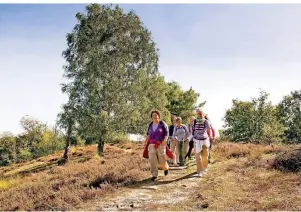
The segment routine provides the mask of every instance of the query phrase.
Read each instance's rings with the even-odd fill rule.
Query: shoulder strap
[[[186,125],[182,124],[183,129],[184,129],[188,136],[189,133]]]
[[[160,119],[159,124],[163,127],[164,133],[169,133],[166,131],[166,127],[164,127],[168,125],[163,121],[161,120]]]
[[[147,134],[148,135],[150,128],[152,124],[152,123],[151,121],[148,127]]]
[[[196,119],[194,119],[194,123],[192,127],[192,135],[194,135],[196,122]]]

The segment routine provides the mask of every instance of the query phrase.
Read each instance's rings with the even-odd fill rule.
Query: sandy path
[[[91,203],[88,210],[106,211],[145,210],[170,210],[177,203],[182,202],[189,199],[193,193],[198,188],[201,181],[201,178],[196,177],[196,172],[195,161],[193,160],[188,163],[188,167],[183,169],[174,167],[171,167],[168,175],[163,177],[163,171],[159,171],[158,181],[152,183],[150,180],[146,180],[140,183],[134,187],[128,187],[120,189],[118,192],[106,197],[102,200],[96,202],[92,207]]]

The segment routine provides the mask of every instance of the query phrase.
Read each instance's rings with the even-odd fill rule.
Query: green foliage
[[[2,133],[0,136],[0,166],[8,165],[11,163],[22,162],[26,161],[42,156],[54,153],[55,151],[63,149],[64,145],[64,138],[62,133],[58,132],[47,127],[48,126],[35,119],[27,116],[21,119],[21,124],[24,130],[22,134],[15,136],[8,132]]]
[[[284,137],[284,132],[285,128],[284,127],[276,118],[276,116],[273,116],[273,118],[270,123],[266,124],[264,124],[263,130],[263,134],[261,139],[263,143],[269,144],[274,143],[280,143],[283,141]]]
[[[250,101],[243,101],[233,100],[231,109],[227,110],[224,119],[225,123],[223,133],[222,135],[228,138],[233,141],[249,141],[255,143],[266,143],[281,142],[283,139],[284,127],[277,118],[277,112],[276,108],[268,99],[269,94],[263,91],[261,91],[258,98],[254,98]]]
[[[48,155],[55,152],[56,150],[60,150],[64,148],[65,143],[62,136],[57,136],[54,131],[50,130],[46,130],[43,134],[43,137],[41,142],[37,144],[34,148],[38,156],[43,156]]]
[[[226,112],[224,119],[225,123],[223,133],[223,135],[229,138],[230,140],[235,141],[247,141],[251,139],[253,132],[253,124],[252,120],[253,112],[254,108],[251,102],[247,102],[235,100],[233,100],[232,103],[232,107],[228,110]]]
[[[18,162],[24,162],[32,159],[32,157],[33,159],[32,154],[29,149],[27,149],[23,148],[25,149],[20,149],[18,153]]]
[[[12,162],[16,162],[17,157],[16,154],[16,139],[12,134],[8,132],[5,132],[0,135],[0,166],[8,165],[8,164]]]
[[[109,143],[117,143],[130,142],[128,135],[124,133],[120,132],[115,132],[117,133],[112,133],[110,134],[110,138]]]
[[[199,94],[195,92],[191,87],[188,91],[183,91],[178,83],[173,81],[173,82],[168,83],[169,89],[168,88],[167,98],[168,102],[166,108],[174,115],[182,117],[184,123],[188,121],[190,116],[193,115],[193,110],[195,109],[197,100],[199,96]]]
[[[166,97],[167,87],[163,79],[158,72],[158,51],[151,37],[151,34],[142,23],[139,17],[132,11],[126,14],[119,6],[92,4],[86,7],[86,14],[78,13],[76,16],[78,22],[71,33],[67,34],[67,42],[68,48],[62,53],[67,62],[65,69],[65,77],[69,83],[62,85],[62,91],[68,95],[70,101],[64,106],[69,108],[67,117],[73,121],[72,125],[79,135],[96,138],[100,144],[99,151],[103,152],[103,143],[109,141],[111,133],[117,131],[127,132],[127,126],[134,125],[146,125],[150,112],[153,107],[162,111],[163,114],[168,116],[168,112],[165,108],[167,101]],[[68,131],[68,124],[64,124],[64,128]]]
[[[301,141],[301,92],[300,90],[298,91],[294,91],[290,93],[290,95],[285,96],[281,102],[277,105],[277,116],[280,121],[285,127],[285,132],[286,142],[291,143],[300,143]]]

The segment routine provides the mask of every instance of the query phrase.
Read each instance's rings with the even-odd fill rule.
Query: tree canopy
[[[71,108],[72,113],[71,116],[74,117],[75,124],[80,132],[95,137],[99,142],[99,153],[103,153],[103,144],[108,139],[111,132],[120,131],[135,131],[141,132],[143,128],[134,130],[126,127],[132,125],[140,125],[146,127],[147,122],[150,111],[154,108],[161,110],[165,116],[169,116],[169,112],[165,107],[167,100],[166,94],[168,89],[163,78],[158,71],[159,51],[151,36],[150,32],[143,24],[140,19],[133,11],[125,13],[119,6],[92,4],[86,7],[86,14],[78,13],[76,16],[78,22],[71,33],[67,34],[67,40],[68,48],[62,53],[67,62],[65,69],[65,77],[69,82],[62,85],[62,91],[68,95],[69,101],[66,105]]]

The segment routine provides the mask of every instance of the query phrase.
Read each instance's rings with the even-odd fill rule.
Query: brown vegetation
[[[2,177],[0,181],[0,210],[75,210],[81,208],[85,205],[97,205],[100,199],[110,194],[119,195],[113,191],[122,191],[125,185],[132,185],[139,188],[142,181],[147,185],[145,179],[150,177],[148,161],[142,158],[143,144],[121,143],[119,144],[105,146],[105,155],[100,159],[96,153],[96,145],[75,148],[71,149],[70,162],[64,166],[58,166],[57,163],[62,155],[61,152],[26,163],[16,164],[0,169]],[[227,142],[215,143],[213,150],[213,157],[214,161],[207,175],[202,179],[200,184],[191,188],[186,184],[190,191],[188,200],[174,204],[166,205],[165,210],[301,210],[301,200],[299,192],[300,186],[300,174],[283,172],[275,169],[274,162],[282,153],[293,148],[289,146],[272,145],[239,144]],[[184,177],[174,170],[169,177]],[[189,170],[194,171],[195,167],[191,166]],[[172,182],[170,189],[174,186]],[[126,189],[131,190],[132,186]]]
[[[273,165],[276,169],[284,171],[293,172],[297,172],[301,171],[301,149],[299,148],[295,149],[294,149],[286,151],[278,155],[277,156],[274,161]]]
[[[6,177],[1,180],[2,189],[0,189],[0,210],[75,210],[77,206],[83,202],[101,197],[105,193],[111,192],[120,185],[129,184],[147,177],[148,169],[147,162],[141,158],[142,147],[131,144],[126,145],[131,148],[131,151],[114,146],[107,145],[105,150],[106,154],[100,160],[96,155],[96,146],[82,147],[72,151],[72,159],[69,164],[62,166],[55,165],[48,169],[37,173],[20,176],[16,172],[13,177]],[[37,160],[47,164],[52,161],[56,161],[62,154],[61,152],[48,157],[44,157]],[[29,166],[30,163],[14,165],[19,168]],[[87,160],[80,163],[75,160],[79,158],[87,158]],[[1,172],[6,172],[3,168]]]
[[[239,144],[224,142],[216,145],[214,151],[214,155],[216,159],[215,163],[211,168],[209,173],[203,180],[199,190],[195,195],[191,203],[184,203],[191,206],[191,210],[197,206],[204,210],[293,210],[301,210],[300,183],[300,174],[287,173],[276,170],[272,167],[275,156],[281,152],[291,148],[286,146],[280,146],[245,144]]]

